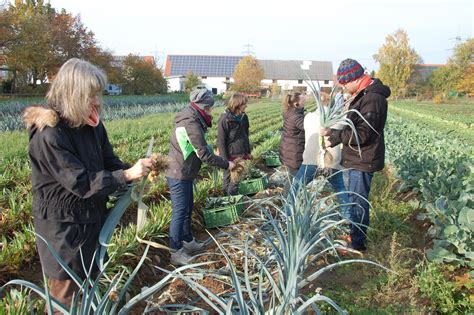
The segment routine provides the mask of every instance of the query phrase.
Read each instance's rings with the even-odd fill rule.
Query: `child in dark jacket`
[[[171,263],[175,265],[185,265],[191,262],[193,255],[198,253],[204,249],[204,243],[196,241],[193,236],[191,228],[191,222],[193,206],[193,182],[199,172],[202,162],[224,169],[232,169],[235,164],[214,154],[206,140],[208,128],[212,127],[212,118],[211,114],[214,103],[213,93],[204,86],[198,86],[190,93],[190,106],[180,111],[175,118],[175,127],[171,133],[169,157],[170,163],[166,175],[170,191],[170,196],[172,204],[172,217],[169,234],[171,253]]]
[[[249,122],[248,117],[245,112],[247,106],[248,98],[244,95],[240,93],[235,93],[229,101],[227,109],[219,118],[217,133],[217,140],[219,155],[231,162],[237,158],[251,159],[250,152],[251,152],[249,138]],[[238,182],[232,182],[230,178],[230,173],[228,170],[224,170],[223,182],[224,190],[227,195],[234,195],[238,194]]]
[[[148,174],[152,164],[151,159],[141,159],[131,168],[120,161],[114,153],[104,126],[99,118],[101,102],[101,94],[105,86],[106,78],[103,72],[88,62],[73,58],[67,61],[60,69],[53,81],[46,97],[49,108],[37,107],[28,107],[24,113],[24,119],[29,131],[29,156],[31,161],[33,198],[32,209],[35,232],[47,241],[72,270],[80,277],[85,278],[84,268],[91,266],[94,273],[98,271],[97,265],[92,261],[98,242],[99,234],[105,219],[107,196],[117,190],[126,188],[128,181],[136,180]],[[50,252],[45,242],[37,236],[37,246],[42,268],[47,276],[51,296],[66,306],[70,305],[74,294],[78,294],[79,288]]]

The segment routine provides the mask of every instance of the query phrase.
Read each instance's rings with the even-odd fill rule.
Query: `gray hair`
[[[54,78],[46,97],[47,102],[49,107],[53,109],[59,113],[61,117],[65,119],[71,127],[77,127],[85,124],[90,114],[90,98],[98,94],[100,96],[106,85],[106,76],[104,72],[97,67],[86,61],[75,58],[71,58],[63,64]]]

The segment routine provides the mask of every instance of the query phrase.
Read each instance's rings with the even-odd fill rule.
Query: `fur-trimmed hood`
[[[58,123],[60,119],[58,114],[56,111],[44,107],[39,105],[33,105],[35,106],[30,106],[25,109],[23,113],[23,120],[27,128],[28,129],[35,128],[41,131],[47,126],[50,127],[55,127]]]

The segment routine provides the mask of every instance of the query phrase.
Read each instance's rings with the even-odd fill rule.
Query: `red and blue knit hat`
[[[339,83],[341,84],[345,84],[353,81],[359,78],[364,74],[364,70],[362,66],[355,60],[349,58],[342,61],[337,71],[337,78]]]

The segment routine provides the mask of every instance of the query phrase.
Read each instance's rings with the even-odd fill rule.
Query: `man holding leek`
[[[382,170],[384,166],[385,149],[384,136],[384,128],[387,116],[387,100],[391,92],[389,87],[384,85],[380,80],[371,77],[365,73],[363,68],[355,59],[344,59],[337,70],[337,78],[345,93],[350,93],[353,99],[347,104],[348,110],[347,118],[352,121],[355,132],[349,125],[340,130],[325,128],[321,129],[321,135],[326,136],[325,147],[333,147],[343,143],[342,156],[342,166],[347,169],[347,190],[352,192],[349,196],[349,200],[352,205],[350,211],[352,224],[351,229],[351,248],[361,251],[366,250],[366,234],[369,223],[369,207],[368,198],[372,179],[374,172]]]

